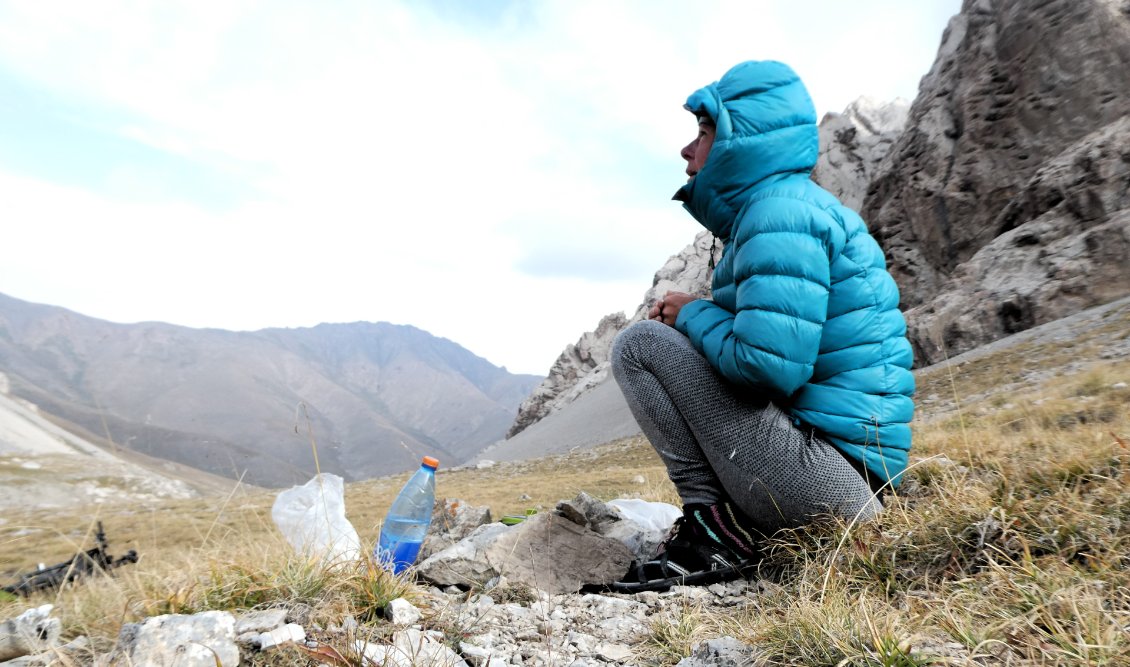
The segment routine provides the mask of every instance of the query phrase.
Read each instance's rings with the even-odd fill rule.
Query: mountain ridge
[[[159,322],[121,324],[90,318],[64,308],[35,304],[0,294],[0,366],[8,375],[12,393],[123,447],[233,478],[244,476],[249,482],[273,487],[303,481],[317,468],[354,480],[410,469],[426,453],[457,464],[503,436],[520,400],[541,378],[512,374],[450,341],[409,325],[361,322],[292,329],[275,328],[249,332],[189,328]],[[317,444],[318,466],[314,460],[313,443]]]

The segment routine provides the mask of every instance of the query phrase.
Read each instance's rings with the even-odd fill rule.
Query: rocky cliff
[[[968,0],[946,30],[935,65],[923,79],[905,130],[870,188],[862,213],[885,250],[901,291],[919,363],[928,363],[1130,292],[1125,211],[1129,207],[1125,118],[1130,111],[1130,4],[1122,0]]]

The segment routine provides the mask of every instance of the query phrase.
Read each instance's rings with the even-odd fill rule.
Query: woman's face
[[[692,178],[702,169],[705,164],[714,141],[715,133],[715,127],[712,123],[704,121],[698,123],[698,132],[696,138],[681,150],[681,155],[687,162],[686,172],[688,179]]]

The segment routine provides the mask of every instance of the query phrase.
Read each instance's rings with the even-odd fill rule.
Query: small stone
[[[61,621],[50,616],[54,605],[46,604],[25,611],[15,618],[0,621],[0,662],[43,651],[57,645],[62,629]]]
[[[641,475],[637,475],[631,480],[633,484],[640,485],[646,484],[647,481],[645,477]]]
[[[1118,382],[1111,385],[1112,389],[1126,389],[1128,386],[1126,382]]]
[[[757,650],[729,636],[724,636],[719,638],[701,642],[694,647],[690,656],[677,663],[677,667],[737,667],[753,664]]]
[[[408,626],[414,624],[420,619],[421,615],[420,611],[404,598],[398,598],[389,602],[384,609],[385,618],[395,625],[400,626]]]
[[[284,644],[304,642],[306,637],[303,627],[293,623],[291,623],[259,635],[259,645],[261,650],[265,651]]]
[[[287,615],[286,621],[305,626],[309,623],[313,615],[313,609],[310,605],[303,603],[298,603],[291,607]]]
[[[602,644],[597,646],[594,652],[601,659],[618,662],[622,662],[627,660],[633,656],[632,651],[630,647],[622,644]]]
[[[110,664],[175,664],[187,667],[212,667],[218,662],[225,665],[234,665],[239,663],[239,650],[235,642],[234,618],[229,612],[209,611],[190,616],[182,615],[166,615],[147,618],[143,623],[128,623],[123,625],[119,635],[118,646],[110,657]]]
[[[281,626],[286,622],[287,610],[279,608],[242,614],[236,618],[234,631],[239,636],[251,632],[260,633],[267,632]]]

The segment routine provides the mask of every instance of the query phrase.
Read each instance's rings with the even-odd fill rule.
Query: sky
[[[695,136],[694,118],[681,108],[687,96],[744,59],[776,59],[791,64],[808,85],[819,114],[838,112],[859,96],[912,99],[961,0],[766,0],[677,2],[665,0],[223,0],[0,1],[0,293],[116,322],[160,321],[186,326],[245,330],[362,321],[408,324],[449,339],[509,371],[545,375],[561,351],[610,312],[635,312],[658,267],[692,241],[699,227],[671,196],[686,179],[679,149]]]

